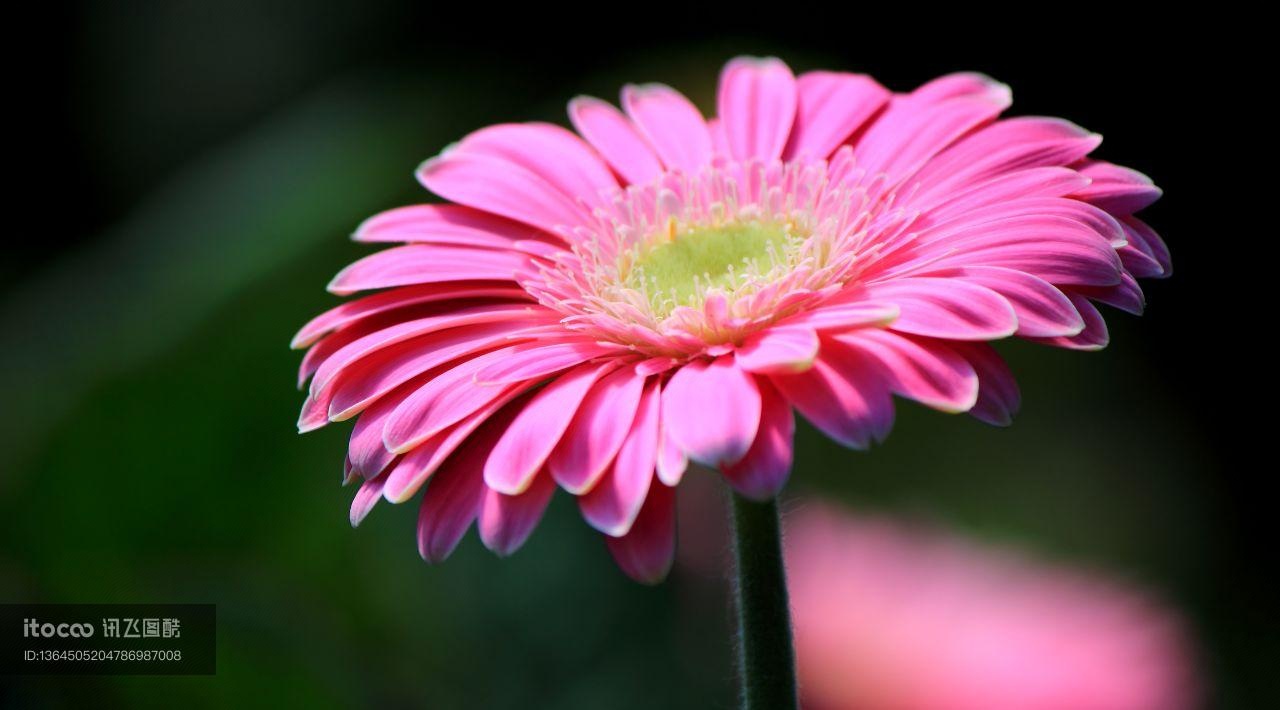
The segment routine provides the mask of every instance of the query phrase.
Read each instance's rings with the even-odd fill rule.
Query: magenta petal
[[[890,388],[898,395],[909,398],[936,409],[952,413],[968,411],[976,402],[978,394],[978,378],[971,364],[942,341],[917,339],[884,330],[867,329],[834,336],[836,340],[869,356],[884,368]]]
[[[797,107],[796,116],[784,157],[788,158],[805,157],[825,159],[842,143],[856,131],[888,101],[890,92],[874,80],[864,75],[823,71],[813,71],[801,75],[797,81]]]
[[[382,250],[351,264],[334,277],[328,287],[330,292],[340,295],[347,295],[358,291],[419,284],[476,280],[512,281],[519,271],[527,267],[529,259],[526,255],[512,251],[463,247],[448,245],[411,244]]]
[[[629,368],[622,368],[598,381],[582,402],[571,424],[548,460],[548,466],[556,481],[566,490],[576,495],[580,495],[592,489],[608,469],[632,426],[644,387],[645,379]]]
[[[896,304],[900,315],[887,327],[896,331],[930,337],[959,340],[990,340],[1010,336],[1017,330],[1018,320],[1012,307],[999,293],[978,284],[955,278],[937,278],[918,277],[896,279],[868,285],[866,290],[869,300]]]
[[[1084,321],[1070,300],[1058,288],[1028,273],[995,267],[966,267],[948,273],[947,278],[961,278],[972,283],[978,284],[997,292],[1007,300],[1017,316],[1017,334],[1024,337],[1047,337],[1075,335],[1084,329]]]
[[[757,159],[766,162],[779,158],[788,139],[795,116],[797,101],[796,79],[786,64],[775,58],[739,57],[729,62],[721,73],[718,95],[718,117],[724,127],[731,156],[739,160]]]
[[[998,426],[1008,426],[1019,409],[1021,398],[1019,388],[1007,364],[991,346],[981,343],[955,343],[951,346],[973,366],[979,382],[978,399],[968,414],[986,423]]]
[[[1115,215],[1128,216],[1148,206],[1158,200],[1163,193],[1146,175],[1134,170],[1102,161],[1086,161],[1082,167],[1077,168],[1081,174],[1091,179],[1091,184],[1075,193],[1075,197],[1095,205]]]
[[[864,449],[887,436],[893,424],[894,412],[890,393],[876,364],[866,356],[835,343],[824,343],[822,355],[812,369],[797,375],[775,376],[770,379],[787,401],[817,428],[842,445],[857,449]]]
[[[716,468],[737,462],[746,454],[755,438],[760,419],[761,405],[760,394],[753,377],[738,367],[730,355],[711,361],[693,361],[673,374],[663,394],[662,414],[666,432],[692,460]]]
[[[630,431],[619,450],[611,468],[598,483],[578,499],[583,518],[600,532],[616,537],[626,534],[632,526],[649,490],[654,475],[658,446],[660,403],[660,390],[656,382],[646,387]]]
[[[610,104],[599,99],[584,96],[576,98],[569,103],[568,114],[574,126],[585,139],[594,146],[619,175],[631,184],[645,184],[656,180],[663,173],[663,167],[655,153],[628,118]]]
[[[526,225],[487,212],[462,205],[450,204],[416,204],[388,210],[366,219],[353,234],[353,239],[362,242],[415,242],[467,246],[495,249],[510,249],[520,240],[547,238],[546,233]]]
[[[760,374],[786,374],[803,371],[811,366],[819,351],[819,338],[813,329],[801,326],[774,326],[748,337],[742,346],[736,350],[735,356],[738,366],[747,371]]]
[[[1094,351],[1103,349],[1109,343],[1109,332],[1104,319],[1097,309],[1085,295],[1072,291],[1066,291],[1065,294],[1071,301],[1084,320],[1085,328],[1077,335],[1046,338],[1033,338],[1036,342],[1075,350]]]
[[[477,517],[487,490],[483,482],[483,465],[488,451],[510,418],[505,415],[485,425],[470,446],[461,449],[448,459],[433,478],[424,495],[420,509],[417,530],[419,552],[423,559],[431,563],[441,562],[450,555]]]
[[[424,163],[418,170],[418,178],[427,189],[447,199],[537,227],[551,234],[557,234],[558,227],[590,224],[590,214],[576,200],[542,178],[517,164],[484,155],[454,150]]]
[[[669,434],[665,415],[660,417],[660,426],[658,450],[656,465],[657,476],[665,485],[673,487],[679,484],[688,466],[688,458]]]
[[[722,470],[729,482],[738,493],[753,500],[763,501],[771,499],[778,494],[786,482],[792,466],[793,451],[794,417],[791,407],[779,392],[766,381],[756,381],[762,396],[762,410],[759,430],[750,450],[742,460]]]
[[[621,569],[634,580],[646,584],[655,584],[664,580],[670,570],[674,558],[676,525],[675,508],[675,489],[661,484],[652,485],[641,510],[629,532],[621,537],[605,537],[610,552]]]
[[[662,84],[627,85],[622,92],[622,103],[626,112],[666,166],[692,174],[709,164],[712,156],[712,143],[706,122],[696,107],[684,95]]]
[[[480,508],[478,524],[481,539],[486,547],[500,556],[509,556],[523,545],[539,522],[555,490],[555,482],[544,473],[535,477],[523,492],[517,495],[506,495],[491,489],[486,491]]]
[[[352,527],[358,527],[365,517],[370,513],[382,496],[382,491],[386,478],[385,473],[362,483],[351,504],[349,517]]]
[[[609,197],[618,189],[618,183],[604,162],[589,145],[570,130],[548,123],[510,123],[490,126],[476,131],[464,138],[456,148],[457,152],[488,156],[526,170],[552,185],[571,200],[581,200],[594,207],[607,206]]]
[[[600,376],[610,369],[611,365],[586,364],[577,367],[553,381],[541,390],[525,405],[491,452],[485,466],[485,482],[494,491],[515,497],[527,488],[561,439],[577,411],[580,404]]]

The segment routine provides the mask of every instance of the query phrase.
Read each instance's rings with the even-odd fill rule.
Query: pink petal
[[[1101,143],[1101,137],[1063,119],[1036,117],[1021,117],[1000,121],[974,132],[940,154],[918,173],[917,178],[921,187],[918,199],[925,203],[933,196],[949,193],[1003,174],[1035,168],[1070,165],[1085,156]]]
[[[746,371],[761,374],[785,374],[803,371],[811,366],[818,353],[820,340],[812,328],[794,325],[772,327],[749,336],[735,354],[737,365]]]
[[[779,158],[787,142],[795,116],[797,101],[796,79],[786,64],[775,58],[758,59],[749,57],[739,57],[729,62],[721,73],[718,95],[718,117],[724,127],[731,156],[741,161],[756,159],[767,162]]]
[[[899,316],[887,327],[895,331],[931,337],[960,340],[989,340],[1010,336],[1017,330],[1018,322],[1013,308],[1000,294],[975,283],[953,278],[938,278],[919,277],[897,279],[866,285],[868,300],[896,304],[900,310]]]
[[[615,352],[614,348],[592,341],[569,339],[562,342],[545,341],[530,344],[513,349],[510,357],[486,363],[485,367],[476,372],[475,383],[482,385],[503,384],[544,377],[590,359]]]
[[[832,337],[837,340],[867,355],[883,367],[890,389],[897,394],[945,412],[963,412],[972,408],[978,397],[978,379],[972,365],[942,342],[918,340],[884,330],[866,329]]]
[[[1034,341],[1049,345],[1077,350],[1091,351],[1100,350],[1109,343],[1109,334],[1105,321],[1094,305],[1083,295],[1070,290],[1064,293],[1071,301],[1084,320],[1085,327],[1078,335],[1044,338],[1033,338]]]
[[[558,227],[590,224],[590,214],[573,198],[535,173],[508,161],[470,152],[452,150],[424,163],[417,171],[419,181],[428,189],[446,199],[528,224],[552,234],[558,234]]]
[[[1084,321],[1068,297],[1055,287],[1041,279],[1027,273],[996,267],[966,267],[949,272],[935,274],[942,278],[957,278],[981,285],[998,293],[1008,301],[1017,315],[1017,334],[1024,337],[1047,337],[1076,335],[1084,328]]]
[[[500,365],[510,371],[519,371],[521,376],[510,379],[518,387],[527,388],[537,383],[538,379],[578,364],[598,354],[591,346],[578,343],[556,343],[549,345],[535,343],[514,346],[486,353],[440,374],[405,399],[388,418],[384,432],[384,441],[388,449],[398,453],[405,452],[502,396],[512,388],[509,384],[493,384],[493,380],[478,381],[480,373]]]
[[[735,463],[746,454],[755,438],[760,419],[761,406],[760,393],[752,377],[736,365],[733,357],[725,356],[712,361],[699,360],[687,364],[672,376],[663,394],[662,414],[667,433],[690,459],[711,467],[719,467]]]
[[[949,82],[938,80],[904,97],[895,97],[882,115],[870,127],[854,147],[854,157],[858,165],[870,174],[885,173],[893,185],[911,176],[932,158],[968,132],[992,120],[1011,103],[1006,86],[971,75],[961,81]]]
[[[427,335],[410,341],[385,348],[355,363],[324,394],[332,393],[327,414],[330,421],[342,421],[350,418],[396,387],[417,376],[458,359],[534,337],[542,331],[536,328],[522,330],[518,324],[493,323],[461,327]],[[521,332],[529,333],[522,339]]]
[[[467,441],[474,431],[489,420],[506,405],[524,394],[524,388],[514,387],[506,390],[502,395],[486,404],[456,424],[422,442],[400,458],[398,462],[389,469],[383,496],[390,502],[398,504],[411,498],[462,443],[475,443]],[[513,405],[510,412],[503,411],[505,417],[520,409],[518,405]]]
[[[423,497],[417,528],[419,552],[425,561],[436,563],[445,560],[452,552],[478,515],[487,490],[483,482],[483,466],[488,453],[509,420],[509,415],[504,414],[492,420],[477,434],[470,445],[455,452],[436,473]]]
[[[655,381],[645,389],[630,430],[619,450],[611,468],[598,483],[578,499],[583,518],[597,530],[613,537],[625,535],[632,527],[649,490],[654,476],[658,445],[660,402],[660,389]]]
[[[841,144],[887,103],[891,93],[868,76],[862,75],[822,71],[813,71],[801,75],[797,81],[797,107],[796,116],[784,157],[788,159],[804,156],[825,159]]]
[[[358,527],[371,511],[382,497],[382,491],[386,478],[385,474],[366,481],[362,484],[353,499],[350,509],[349,517],[352,527]]]
[[[549,475],[543,474],[535,477],[527,489],[518,495],[506,495],[490,489],[486,491],[480,508],[478,525],[481,538],[486,547],[500,556],[509,556],[522,546],[539,522],[555,490],[555,484]]]
[[[1120,218],[1128,243],[1151,257],[1160,267],[1159,277],[1164,278],[1172,275],[1172,266],[1169,250],[1160,236],[1144,222],[1136,217],[1128,216]]]
[[[747,498],[760,501],[772,499],[780,492],[790,473],[793,455],[794,418],[789,402],[766,380],[757,380],[762,400],[761,419],[758,433],[749,451],[742,460],[723,469],[723,473],[736,491]]]
[[[656,464],[657,476],[665,485],[673,487],[679,484],[688,465],[688,458],[669,434],[665,415],[660,417],[659,445]]]
[[[582,402],[571,424],[548,460],[548,466],[556,481],[566,490],[579,496],[593,488],[604,474],[620,448],[634,421],[644,386],[644,378],[636,375],[631,368],[623,368],[599,380]]]
[[[692,174],[709,164],[712,154],[711,138],[705,120],[695,106],[679,92],[661,84],[627,85],[622,92],[622,103],[626,112],[666,166]]]
[[[298,349],[311,345],[328,333],[341,329],[368,317],[402,308],[457,299],[484,298],[515,300],[527,300],[529,294],[519,287],[481,284],[455,284],[451,283],[403,287],[346,302],[314,318],[299,331],[291,343],[291,348]]]
[[[365,479],[372,479],[389,466],[397,456],[385,448],[382,433],[387,419],[399,403],[420,385],[413,383],[409,383],[379,400],[367,409],[357,418],[351,434],[348,449],[348,455],[352,470]]]
[[[515,496],[525,491],[561,439],[577,411],[579,405],[599,378],[615,366],[611,363],[603,365],[589,363],[577,367],[548,384],[525,405],[493,449],[485,465],[485,484],[498,493]]]
[[[652,486],[643,506],[630,531],[622,537],[605,537],[610,552],[621,569],[634,580],[647,584],[655,584],[665,579],[671,567],[675,549],[675,489],[659,484]]]
[[[786,320],[786,324],[798,324],[818,330],[845,330],[862,327],[887,325],[897,318],[900,312],[897,305],[890,303],[876,303],[868,301],[857,301],[853,302],[834,302],[830,304],[824,304],[815,309]]]
[[[1163,193],[1146,175],[1131,169],[1101,161],[1085,161],[1084,165],[1077,168],[1080,173],[1092,180],[1090,185],[1076,192],[1073,196],[1097,206],[1115,215],[1127,216],[1144,208],[1158,200]]]
[[[968,413],[983,422],[998,426],[1008,426],[1012,421],[1013,415],[1017,413],[1021,400],[1019,388],[1007,364],[991,346],[981,343],[953,343],[952,348],[972,365],[979,381],[979,389],[977,401]]]
[[[873,441],[880,441],[890,432],[894,417],[893,405],[882,375],[874,362],[864,355],[835,342],[826,342],[821,356],[812,369],[797,375],[775,376],[770,379],[785,399],[816,427],[835,441],[850,448],[867,449]]]
[[[452,246],[414,244],[385,249],[354,262],[337,274],[327,287],[330,292],[339,295],[347,295],[358,291],[421,284],[476,280],[510,281],[530,263],[528,256],[517,252]]]
[[[631,184],[645,184],[655,181],[662,175],[663,167],[657,156],[628,118],[610,104],[598,99],[584,96],[576,98],[569,103],[568,114],[575,128],[598,151],[620,176]]]
[[[1076,291],[1094,301],[1114,307],[1134,315],[1141,315],[1145,308],[1145,297],[1135,278],[1127,273],[1123,273],[1119,284],[1113,286],[1099,287],[1076,287]]]
[[[529,226],[463,205],[451,204],[419,204],[387,210],[367,219],[356,230],[352,238],[361,242],[414,242],[461,245],[495,249],[510,249],[519,240],[544,238],[546,234]]]
[[[602,159],[579,137],[567,129],[547,123],[495,124],[476,131],[464,138],[456,149],[460,152],[477,154],[495,158],[520,167],[557,188],[565,196],[574,200],[581,200],[594,207],[605,207],[619,185]]]
[[[959,190],[940,193],[935,192],[933,197],[916,195],[911,198],[910,203],[926,211],[929,223],[940,224],[962,215],[1024,198],[1063,197],[1088,184],[1087,179],[1069,168],[1055,167],[1041,167],[1002,175],[969,185]]]

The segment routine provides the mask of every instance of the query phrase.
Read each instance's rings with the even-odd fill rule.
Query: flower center
[[[789,234],[786,224],[753,220],[716,226],[698,227],[668,238],[664,233],[657,235],[655,241],[639,249],[625,280],[627,286],[645,294],[653,311],[658,314],[668,313],[676,306],[698,306],[709,288],[732,292],[749,280],[758,279],[785,261],[784,252],[795,237]]]

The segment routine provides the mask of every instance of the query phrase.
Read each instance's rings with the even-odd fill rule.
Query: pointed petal
[[[796,79],[786,64],[775,58],[738,57],[728,63],[721,74],[718,93],[718,117],[724,127],[731,155],[741,161],[756,159],[766,162],[779,158],[787,142],[796,113],[797,97]]]
[[[624,367],[597,382],[583,401],[568,429],[548,460],[548,466],[556,481],[566,490],[579,496],[593,488],[608,469],[632,426],[644,387],[644,378],[635,374],[633,369]]]
[[[711,162],[712,150],[711,138],[706,123],[698,109],[685,97],[675,90],[660,84],[629,85],[623,89],[622,100],[624,109],[662,161],[669,168],[677,168],[689,174],[696,173]]]
[[[599,152],[618,174],[631,184],[646,184],[658,179],[663,171],[662,165],[655,153],[629,119],[610,104],[599,99],[584,96],[573,99],[569,104],[568,113],[575,128]]]
[[[617,564],[628,576],[643,584],[655,584],[665,579],[671,567],[675,549],[675,490],[659,483],[652,486],[638,517],[628,533],[621,537],[604,537],[609,549]]]
[[[784,486],[791,470],[793,454],[794,418],[791,407],[783,396],[768,381],[757,381],[762,397],[762,412],[759,430],[750,450],[742,460],[724,469],[723,474],[738,493],[753,500],[762,501],[774,498]]]
[[[578,500],[584,519],[602,533],[615,537],[625,535],[631,528],[649,491],[656,463],[659,431],[660,389],[655,381],[645,388],[630,431],[621,446],[611,468],[600,481]]]
[[[542,517],[555,489],[555,484],[549,475],[544,473],[536,477],[521,494],[515,495],[506,495],[491,489],[487,490],[481,504],[478,525],[481,539],[486,547],[500,556],[509,556],[523,545]]]
[[[888,102],[890,92],[868,76],[824,71],[813,71],[801,75],[797,81],[797,110],[795,120],[784,156],[788,159],[805,156],[813,158],[825,159]]]
[[[972,408],[978,397],[978,378],[971,364],[942,342],[912,338],[884,330],[866,329],[833,336],[836,340],[867,355],[883,367],[890,389],[899,395],[946,412],[963,412]]]
[[[673,375],[663,393],[662,414],[667,433],[691,459],[708,466],[718,467],[736,462],[746,454],[755,438],[760,419],[761,399],[753,377],[738,367],[730,355],[711,361],[697,361],[687,364]]]

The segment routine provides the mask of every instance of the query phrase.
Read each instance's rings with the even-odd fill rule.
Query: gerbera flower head
[[[670,565],[674,541],[674,491],[691,461],[718,470],[741,495],[768,500],[782,488],[791,467],[795,411],[841,444],[862,450],[890,433],[894,395],[1004,425],[1019,405],[1017,385],[988,341],[1014,336],[1085,351],[1105,346],[1108,333],[1094,301],[1140,313],[1144,302],[1134,277],[1167,276],[1170,266],[1164,243],[1133,214],[1159,197],[1159,190],[1137,172],[1087,158],[1101,138],[1053,118],[998,118],[1011,102],[1009,88],[977,73],[945,76],[906,94],[894,94],[865,75],[818,71],[796,76],[778,59],[731,60],[721,75],[716,118],[707,120],[687,98],[663,85],[627,86],[619,108],[592,97],[571,100],[568,117],[576,131],[541,123],[496,125],[472,133],[417,170],[422,185],[449,202],[396,208],[365,221],[354,236],[364,243],[399,243],[349,265],[329,285],[337,295],[376,291],[316,317],[295,337],[294,347],[309,347],[299,377],[311,387],[298,424],[301,431],[356,417],[346,467],[346,480],[362,482],[350,516],[357,524],[379,499],[402,503],[423,489],[418,544],[426,560],[444,559],[477,520],[482,541],[499,554],[511,553],[525,541],[557,487],[576,496],[586,521],[603,533],[622,568],[638,580],[661,580]]]

